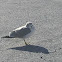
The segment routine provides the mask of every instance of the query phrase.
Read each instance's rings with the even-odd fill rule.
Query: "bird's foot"
[[[25,42],[25,45],[31,45],[29,43]]]

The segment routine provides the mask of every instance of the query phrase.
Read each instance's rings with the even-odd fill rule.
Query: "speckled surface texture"
[[[10,31],[12,31],[14,29],[26,24],[27,20],[28,21],[34,22],[33,23],[36,29],[35,33],[30,37],[26,39],[26,42],[30,44],[30,45],[25,46],[27,45],[25,45],[23,40],[21,39],[2,39],[0,38],[0,62],[62,62],[62,0],[0,0],[0,37],[4,36],[4,35],[8,35]]]

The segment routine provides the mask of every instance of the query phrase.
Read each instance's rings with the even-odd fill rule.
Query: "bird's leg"
[[[25,40],[24,38],[25,45],[28,45]]]
[[[25,45],[30,45],[28,44],[27,43],[24,38]]]

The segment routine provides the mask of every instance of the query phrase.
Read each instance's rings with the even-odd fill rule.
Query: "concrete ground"
[[[0,37],[1,37],[9,34],[9,32],[16,28],[21,27],[19,26],[26,25],[24,24],[28,21],[34,22],[33,23],[36,29],[35,33],[30,37],[26,39],[26,42],[31,44],[27,46],[26,46],[23,41],[22,39],[2,39],[0,38],[0,62],[62,62],[62,0],[0,0]]]

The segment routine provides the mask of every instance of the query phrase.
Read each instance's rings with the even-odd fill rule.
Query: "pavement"
[[[62,0],[0,0],[0,62],[62,62]],[[18,38],[16,39],[1,39],[1,37],[10,34],[8,33],[14,29],[26,24],[27,21],[28,23],[28,21],[32,22],[34,25],[36,29],[35,33],[30,37],[26,39],[26,42],[30,44],[31,45],[25,45],[23,40]]]

